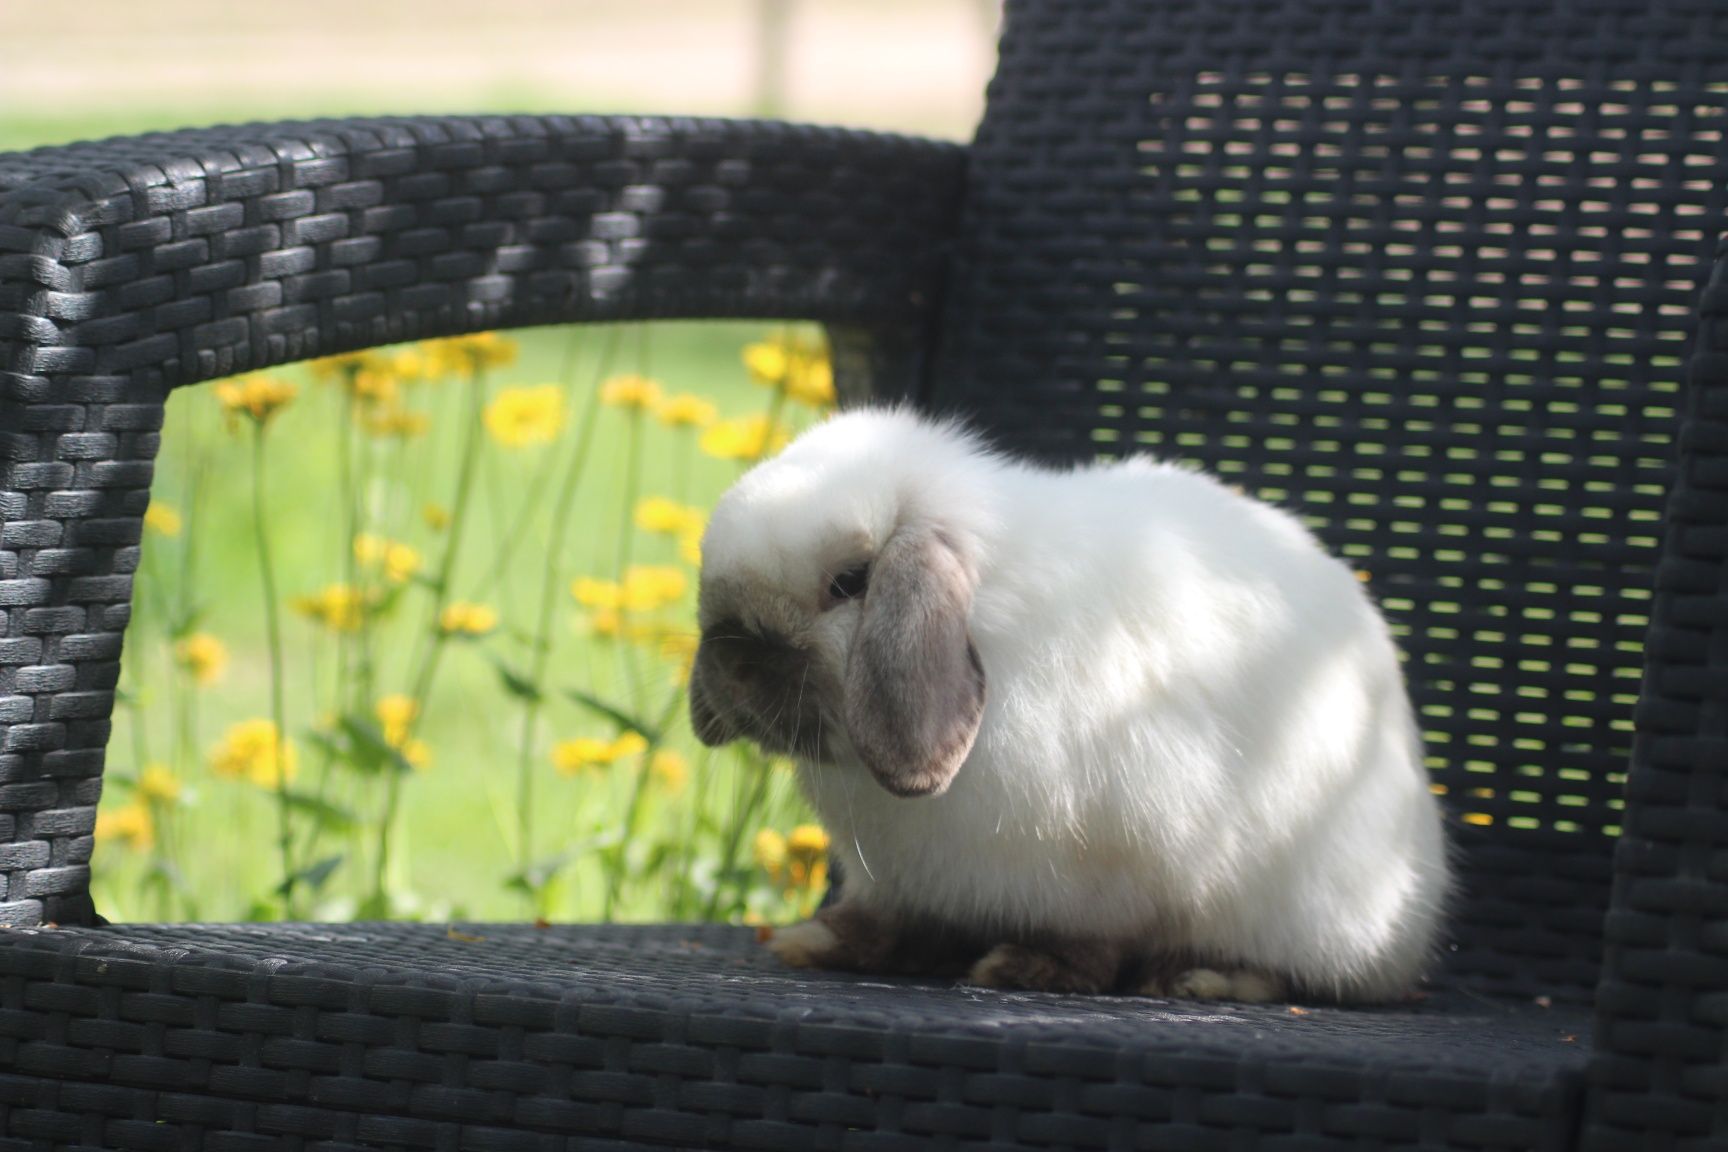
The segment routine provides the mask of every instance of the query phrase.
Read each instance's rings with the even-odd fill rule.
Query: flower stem
[[[597,376],[585,400],[578,428],[563,474],[553,512],[550,538],[543,557],[542,583],[534,634],[529,681],[535,692],[525,700],[519,744],[517,772],[517,858],[519,874],[525,878],[533,858],[532,831],[534,773],[532,769],[538,717],[543,695],[543,681],[552,646],[551,629],[563,554],[575,495],[590,451],[600,388],[618,342],[615,331],[601,358]],[[543,885],[531,895],[537,914],[547,913],[547,888]],[[567,371],[573,376],[574,366],[567,357]]]
[[[284,911],[288,919],[295,919],[298,911],[295,889],[287,773],[286,722],[283,688],[281,632],[274,571],[266,528],[264,490],[265,460],[265,427],[261,420],[254,423],[252,494],[254,526],[263,592],[270,666],[271,715],[274,726],[278,837],[283,878]]]
[[[666,706],[655,723],[655,729],[643,750],[623,822],[622,833],[614,865],[609,869],[601,916],[602,922],[611,922],[627,868],[627,849],[633,838],[651,772],[652,761],[664,738],[665,733],[684,698],[684,687],[679,685],[674,691]]]
[[[433,683],[447,638],[439,623],[449,597],[455,563],[462,541],[479,453],[486,392],[484,372],[475,365],[468,380],[470,397],[460,459],[456,491],[446,542],[436,578],[427,631],[429,637],[410,693],[414,704],[404,741],[412,736]],[[402,772],[391,770],[387,784],[384,810],[378,831],[378,847],[368,905],[382,914],[386,909],[385,884],[390,854],[392,829],[400,803]]]
[[[756,778],[749,796],[741,805],[735,804],[733,816],[716,881],[703,918],[711,922],[717,918],[723,887],[735,871],[744,831],[766,798],[770,781],[771,768],[747,749],[741,749],[739,755],[745,772],[755,771]]]

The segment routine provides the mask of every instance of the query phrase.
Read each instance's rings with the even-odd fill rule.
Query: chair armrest
[[[838,386],[855,398],[866,379],[910,392],[937,298],[961,188],[965,151],[948,143],[766,122],[605,117],[487,117],[348,120],[238,126],[143,136],[0,155],[0,924],[89,921],[88,864],[124,628],[165,397],[176,386],[378,344],[481,330],[576,321],[717,317],[811,319],[832,326]]]
[[[1720,246],[1707,287],[1684,396],[1677,480],[1669,496],[1623,826],[1615,857],[1616,880],[1605,928],[1606,952],[1599,992],[1583,1148],[1701,1148],[1728,1146],[1728,1079],[1722,1059],[1728,1048],[1728,241]]]

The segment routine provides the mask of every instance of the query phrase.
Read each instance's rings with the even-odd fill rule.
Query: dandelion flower
[[[626,570],[622,584],[622,608],[631,611],[647,612],[675,601],[683,595],[688,582],[685,573],[678,568],[667,566],[634,565]]]
[[[435,502],[427,502],[421,510],[422,521],[433,531],[442,531],[448,527],[451,521],[451,512],[447,507]]]
[[[418,349],[430,369],[428,375],[468,374],[484,368],[508,366],[516,361],[519,349],[514,341],[493,332],[423,342]]]
[[[827,855],[830,844],[830,837],[820,826],[807,824],[795,827],[787,839],[790,879],[793,887],[806,889],[820,886],[826,879]]]
[[[154,844],[154,826],[148,807],[143,803],[135,801],[119,808],[99,810],[93,835],[99,840],[117,841],[137,851],[146,851]]]
[[[705,518],[701,510],[663,497],[648,497],[639,501],[634,510],[634,521],[638,528],[648,533],[677,536],[701,531]]]
[[[787,381],[785,386],[788,398],[815,408],[824,408],[834,405],[836,398],[831,361],[825,355],[806,361]]]
[[[639,755],[647,749],[649,741],[640,733],[630,729],[620,734],[612,743],[610,747],[611,759],[615,761]]]
[[[543,386],[506,388],[486,406],[484,415],[485,425],[492,438],[503,447],[512,448],[549,443],[555,439],[563,425],[565,417],[563,393],[557,385],[549,384]]]
[[[556,743],[550,752],[555,769],[565,775],[573,775],[586,768],[603,766],[611,762],[611,742],[590,738],[578,738]]]
[[[602,385],[600,399],[603,404],[626,409],[650,410],[658,406],[662,393],[660,385],[653,380],[640,375],[627,374],[610,378]]]
[[[586,607],[600,609],[615,609],[621,606],[623,601],[623,592],[621,586],[614,582],[588,577],[581,577],[572,581],[570,588],[571,594],[576,601]]]
[[[484,604],[457,601],[446,606],[440,615],[439,622],[440,629],[448,635],[482,636],[492,631],[498,625],[498,612],[493,608]]]
[[[664,397],[654,408],[655,416],[666,426],[675,428],[682,427],[705,428],[716,420],[718,415],[715,404],[701,397],[687,392]]]
[[[702,560],[701,543],[703,534],[699,531],[682,534],[679,538],[679,555],[683,561],[695,567],[700,567]]]
[[[675,670],[675,681],[680,684],[687,683],[699,644],[699,638],[693,633],[686,631],[676,631],[668,630],[659,636],[659,651],[661,656],[673,663]]]
[[[385,741],[394,747],[400,746],[407,738],[410,728],[420,711],[418,703],[407,694],[395,693],[379,698],[374,705],[374,713],[379,721]]]
[[[308,366],[315,378],[321,380],[328,380],[344,374],[356,373],[362,370],[375,367],[380,363],[380,358],[375,352],[367,350],[358,352],[344,353],[315,359],[308,362]]]
[[[266,426],[278,413],[295,399],[298,389],[294,384],[270,376],[254,375],[215,384],[216,396],[232,426],[237,417],[244,415],[260,427]]]
[[[430,426],[430,417],[424,413],[415,411],[400,406],[392,405],[369,411],[361,419],[368,434],[381,439],[393,438],[406,441],[426,434]]]
[[[246,778],[259,787],[274,789],[282,779],[293,779],[297,771],[296,753],[292,743],[278,740],[278,730],[272,720],[260,718],[240,722],[231,726],[211,756],[211,769],[216,775],[234,778]]]
[[[219,679],[228,661],[228,654],[224,644],[210,633],[197,632],[176,641],[173,649],[175,662],[186,670],[196,684],[207,685]]]
[[[619,637],[624,631],[622,617],[615,608],[601,608],[591,613],[588,618],[589,629],[595,635],[610,639]]]
[[[174,506],[153,500],[148,506],[144,516],[144,523],[147,528],[167,537],[178,537],[183,529],[182,515]]]
[[[764,342],[747,345],[743,352],[743,360],[748,371],[757,382],[782,391],[788,398],[818,408],[833,405],[835,398],[831,360],[824,346],[807,343],[789,333]]]
[[[139,777],[136,790],[138,795],[150,802],[172,804],[179,799],[182,789],[180,782],[164,764],[152,763],[144,767]]]
[[[293,610],[337,632],[355,632],[361,628],[369,611],[376,605],[377,598],[344,583],[330,584],[313,595],[295,597],[289,602]]]
[[[789,435],[784,425],[776,424],[771,428],[765,414],[721,421],[704,430],[699,442],[700,451],[719,459],[754,462],[779,452],[789,441]]]
[[[355,559],[362,569],[369,572],[378,571],[392,584],[404,583],[420,570],[423,562],[419,552],[407,544],[371,534],[362,534],[355,537],[353,544]]]
[[[650,761],[649,770],[654,783],[673,795],[682,792],[688,780],[689,770],[687,762],[681,754],[671,749],[663,749],[656,752]]]
[[[759,831],[754,838],[752,848],[754,861],[777,883],[788,859],[788,845],[785,837],[775,830],[766,828]]]

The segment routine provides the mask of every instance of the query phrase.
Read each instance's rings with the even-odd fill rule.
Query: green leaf
[[[509,694],[525,701],[538,704],[543,698],[542,692],[538,687],[501,659],[495,656],[491,658],[503,686]]]
[[[591,694],[577,689],[566,689],[566,695],[578,704],[612,722],[620,731],[633,730],[639,733],[652,744],[658,744],[660,738],[658,730],[655,726],[647,724]]]
[[[371,772],[389,769],[404,773],[412,773],[413,768],[400,751],[387,742],[381,730],[367,718],[352,714],[342,716],[338,724],[349,740],[352,754],[349,762],[360,771]]]
[[[320,860],[302,869],[298,869],[272,890],[274,894],[286,897],[296,887],[304,886],[316,894],[344,859],[344,855],[338,854]]]
[[[315,820],[320,827],[326,830],[339,833],[352,830],[358,822],[358,817],[350,810],[312,795],[289,790],[285,795],[286,802],[291,809],[305,814]]]

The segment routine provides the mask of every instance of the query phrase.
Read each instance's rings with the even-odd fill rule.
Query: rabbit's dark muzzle
[[[711,748],[746,737],[767,751],[817,758],[821,753],[823,722],[810,653],[784,638],[751,631],[736,621],[722,621],[704,630],[692,669],[689,691],[692,725],[698,739]]]

